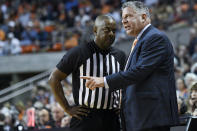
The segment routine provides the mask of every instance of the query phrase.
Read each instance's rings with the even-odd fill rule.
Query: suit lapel
[[[131,61],[133,56],[141,44],[141,41],[144,37],[153,27],[151,24],[143,33],[138,41],[131,54],[129,60],[128,64],[126,68],[126,70],[131,66],[131,62],[133,61]]]
[[[141,42],[139,41],[138,41],[131,54],[129,60],[126,70],[130,67],[132,58],[134,54],[138,48]]]

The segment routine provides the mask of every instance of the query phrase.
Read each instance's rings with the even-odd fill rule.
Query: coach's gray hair
[[[129,1],[124,3],[123,4],[121,10],[122,8],[122,10],[127,7],[129,7],[133,9],[134,9],[135,12],[139,14],[144,13],[146,14],[149,19],[150,19],[150,13],[148,8],[143,2],[137,1]]]

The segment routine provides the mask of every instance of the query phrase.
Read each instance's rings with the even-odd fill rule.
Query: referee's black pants
[[[71,131],[120,131],[120,127],[119,118],[117,114],[114,110],[110,110],[96,109],[89,109],[90,111],[90,113],[88,113],[88,116],[84,116],[83,115],[82,120],[80,120],[74,117],[71,119],[70,128]]]

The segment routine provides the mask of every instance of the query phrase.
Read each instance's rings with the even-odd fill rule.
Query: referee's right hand
[[[80,116],[87,116],[89,112],[89,110],[82,106],[72,106],[68,107],[68,109],[66,111],[70,116],[75,117],[80,120],[82,120],[82,117]]]

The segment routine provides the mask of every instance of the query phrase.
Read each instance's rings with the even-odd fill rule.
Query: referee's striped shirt
[[[80,45],[76,47],[69,50],[66,55],[64,55],[60,62],[57,64],[57,68],[68,75],[72,73],[73,94],[74,100],[76,105],[82,105],[86,106],[90,108],[101,109],[110,109],[114,108],[119,107],[120,101],[120,90],[115,91],[110,93],[108,88],[97,88],[94,90],[89,90],[91,89],[85,87],[85,84],[86,80],[82,79],[80,79],[80,76],[92,76],[101,77],[115,73],[119,71],[119,70],[123,70],[123,68],[125,60],[125,55],[122,51],[112,48],[111,48],[107,50],[102,50],[93,42],[90,43],[82,45]]]

